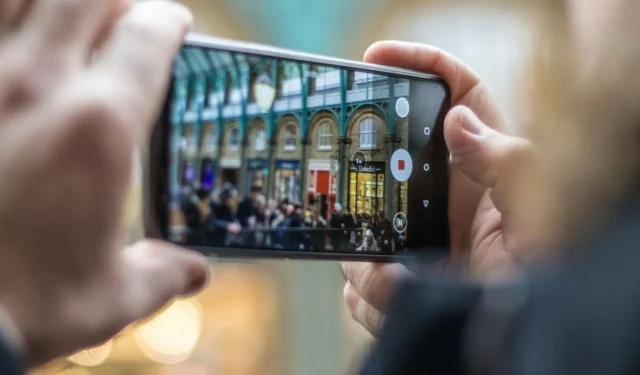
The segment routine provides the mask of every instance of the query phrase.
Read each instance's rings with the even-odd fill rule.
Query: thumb
[[[164,242],[152,240],[144,240],[132,246],[123,253],[125,286],[125,299],[123,303],[125,324],[145,318],[152,314],[177,297],[184,297],[192,295],[202,290],[207,284],[209,280],[209,266],[207,258],[198,253],[180,248]]]
[[[445,120],[444,136],[451,155],[451,167],[457,169],[468,178],[486,189],[492,189],[491,196],[497,209],[503,213],[508,187],[515,181],[517,172],[528,166],[533,160],[534,150],[532,144],[524,139],[505,135],[491,128],[482,122],[469,108],[462,106],[457,106],[450,111]]]
[[[532,155],[533,151],[531,144],[524,139],[505,135],[491,128],[482,122],[469,108],[462,106],[457,106],[450,111],[445,120],[445,139],[451,155],[451,166],[458,169],[468,178],[485,188],[494,188],[506,168],[510,164],[514,157],[520,161],[523,154]]]

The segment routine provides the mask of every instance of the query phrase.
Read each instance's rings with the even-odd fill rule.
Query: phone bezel
[[[443,126],[444,119],[450,107],[451,95],[449,86],[440,76],[405,69],[359,62],[284,49],[250,42],[239,41],[194,33],[189,33],[185,39],[184,46],[202,47],[283,59],[305,63],[320,64],[378,74],[382,74],[399,77],[433,81],[441,85],[445,92],[445,96],[436,120],[435,126]],[[174,85],[170,84],[160,118],[152,132],[149,148],[143,155],[143,187],[144,191],[143,210],[144,231],[147,238],[167,240],[168,214],[168,179],[163,176],[162,171],[167,171],[170,162],[167,147],[170,124],[169,105]],[[227,258],[266,258],[385,262],[401,262],[424,255],[436,260],[447,254],[448,249],[443,249],[439,256],[435,251],[428,254],[405,253],[389,254],[330,252],[318,252],[308,251],[238,248],[186,246],[189,248],[214,257]],[[449,169],[447,165],[447,179],[443,182],[449,185]],[[449,242],[449,233],[447,233],[447,242]]]

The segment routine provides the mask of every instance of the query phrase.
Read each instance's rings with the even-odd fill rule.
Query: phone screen
[[[448,153],[444,142],[442,124],[448,105],[448,90],[440,79],[402,74],[382,74],[375,69],[361,70],[263,55],[186,45],[177,58],[169,103],[168,135],[164,138],[168,152],[166,237],[173,242],[197,248],[252,249],[263,252],[286,253],[300,252],[376,255],[402,254],[446,249],[448,245]]]

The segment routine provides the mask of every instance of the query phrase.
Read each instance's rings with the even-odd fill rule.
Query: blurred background
[[[372,341],[370,335],[352,321],[342,299],[344,283],[338,262],[280,261],[225,261],[212,264],[212,283],[203,294],[185,301],[178,301],[148,321],[129,328],[103,346],[85,351],[37,370],[33,374],[98,375],[304,375],[353,374]],[[195,14],[195,31],[237,39],[255,41],[299,50],[359,60],[367,46],[378,39],[397,39],[428,43],[449,51],[467,63],[479,73],[505,113],[510,132],[516,133],[523,109],[521,105],[533,32],[530,4],[523,2],[478,0],[184,0]],[[131,241],[141,236],[140,203],[142,194],[138,167],[130,207],[129,228]]]

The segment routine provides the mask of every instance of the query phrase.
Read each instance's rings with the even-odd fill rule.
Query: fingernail
[[[465,109],[461,111],[459,120],[464,130],[472,134],[477,136],[482,135],[485,129],[485,126],[479,118],[469,109],[465,107]]]

